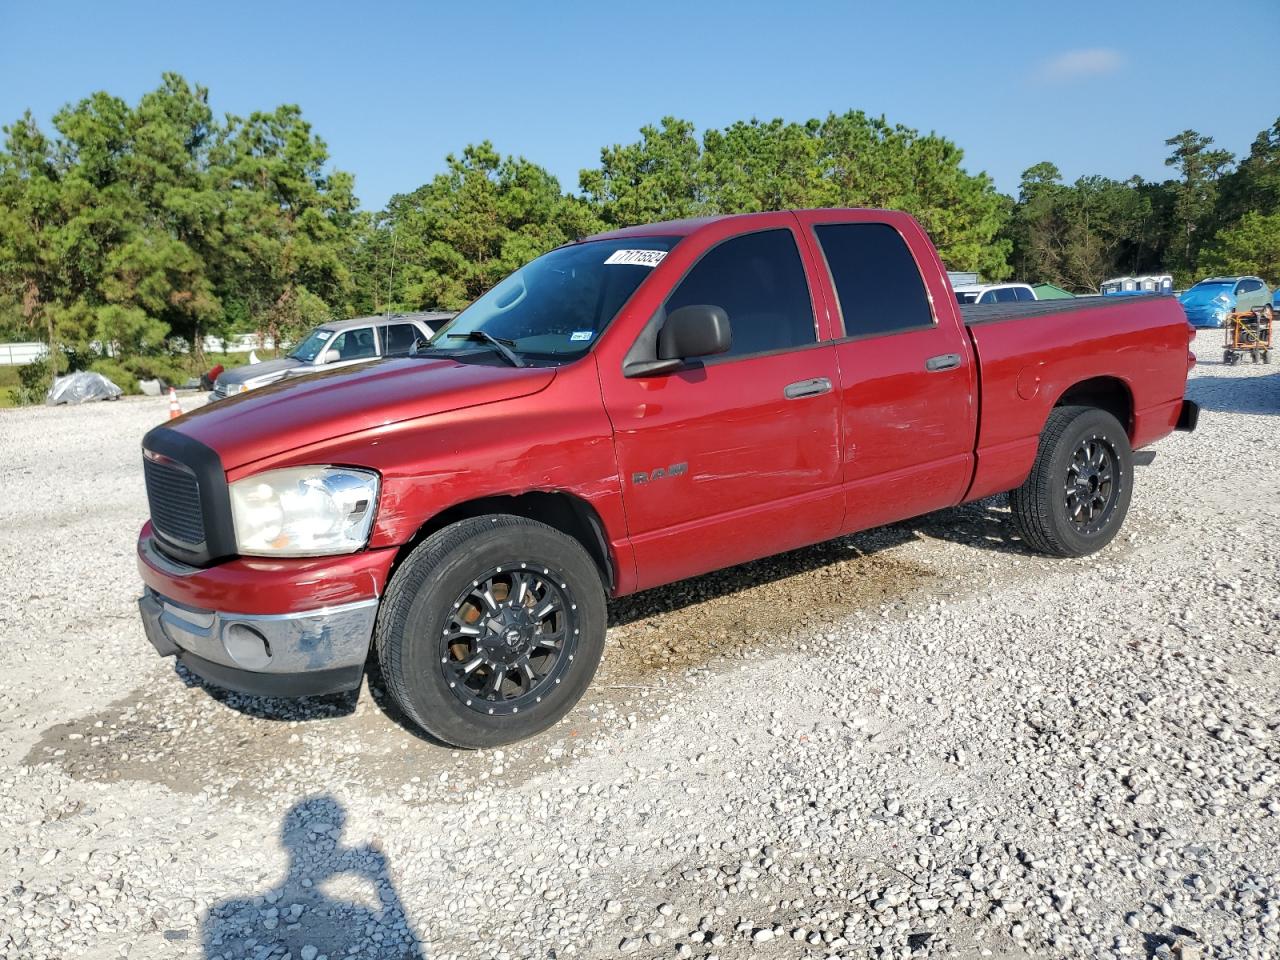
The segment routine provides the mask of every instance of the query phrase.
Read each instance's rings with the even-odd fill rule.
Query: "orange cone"
[[[173,419],[182,416],[182,411],[179,404],[175,389],[171,387],[169,393],[169,419]]]

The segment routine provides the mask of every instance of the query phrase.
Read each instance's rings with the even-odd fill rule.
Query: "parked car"
[[[418,339],[429,339],[438,327],[456,314],[449,312],[422,312],[356,318],[324,324],[314,330],[287,355],[276,359],[245,365],[220,373],[209,396],[210,401],[237,395],[288,378],[297,377],[369,361],[374,359],[407,355]]]
[[[1023,301],[1034,301],[1038,298],[1030,285],[1018,283],[1007,284],[979,284],[963,285],[954,287],[955,297],[959,304],[984,304]]]
[[[1171,275],[1143,275],[1120,277],[1107,280],[1100,285],[1099,291],[1102,296],[1128,296],[1153,294],[1164,295],[1173,295],[1173,279]]]
[[[1232,313],[1248,311],[1269,304],[1271,300],[1271,291],[1263,280],[1255,276],[1237,277],[1214,277],[1203,279],[1187,290],[1178,298],[1184,308],[1188,320],[1194,327],[1222,327]]]
[[[1104,548],[1122,526],[1133,489],[1133,450],[1196,424],[1198,407],[1184,399],[1191,332],[1180,307],[1167,297],[957,306],[936,251],[916,221],[902,213],[872,210],[810,210],[725,216],[630,227],[567,244],[517,270],[452,320],[416,355],[279,384],[226,404],[208,405],[154,429],[142,441],[151,518],[139,534],[140,614],[153,647],[216,685],[259,695],[307,695],[356,690],[372,657],[404,716],[442,741],[465,747],[493,746],[532,735],[562,718],[589,686],[604,648],[608,599],[1010,490],[1013,521],[1029,549],[1075,558]]]

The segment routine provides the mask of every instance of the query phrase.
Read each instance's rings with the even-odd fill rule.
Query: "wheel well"
[[[496,496],[480,498],[450,507],[428,520],[411,540],[402,546],[396,558],[396,567],[421,542],[434,533],[458,521],[488,514],[502,514],[518,516],[544,523],[577,540],[594,560],[607,587],[611,590],[616,584],[612,559],[607,546],[604,526],[595,510],[585,501],[568,493],[535,491],[513,496]]]
[[[1072,405],[1089,406],[1104,410],[1116,417],[1128,434],[1132,437],[1133,423],[1133,400],[1128,386],[1118,378],[1104,376],[1083,381],[1072,386],[1059,398],[1055,407]]]

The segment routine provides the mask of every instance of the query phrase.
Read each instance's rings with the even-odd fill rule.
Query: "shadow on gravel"
[[[244,715],[263,720],[286,722],[342,717],[348,716],[356,711],[357,692],[316,697],[291,699],[255,696],[233,692],[209,683],[189,671],[175,659],[173,663],[174,673],[187,688],[200,688],[212,699]]]
[[[342,960],[350,955],[391,960],[424,960],[423,948],[409,927],[402,901],[391,879],[385,856],[377,846],[344,847],[341,837],[346,818],[345,810],[333,796],[320,795],[299,802],[287,812],[281,827],[281,842],[290,857],[285,878],[279,885],[263,893],[250,893],[214,904],[202,925],[201,936],[205,960],[252,955],[263,960],[288,956],[305,960]]]
[[[827,609],[834,613],[868,604],[902,599],[931,578],[928,573],[897,560],[877,558],[880,553],[922,538],[938,539],[987,550],[1011,553],[1025,553],[1021,543],[1011,535],[1005,496],[1000,496],[855,534],[631,595],[608,603],[608,623],[614,647],[611,657],[652,643],[634,644],[626,634],[630,626],[649,627],[666,637],[682,637],[686,632],[704,638],[718,628],[741,636],[739,645],[753,645],[743,628],[743,617],[767,633],[801,623],[807,615]],[[175,663],[175,670],[187,687],[198,687],[222,705],[254,718],[279,721],[302,721],[349,715],[355,710],[357,694],[295,700],[263,698],[231,693],[206,683]],[[387,692],[375,659],[370,658],[367,674],[368,690],[379,709],[402,729],[432,746],[447,746],[419,729],[403,715]],[[703,657],[688,652],[672,658],[669,648],[662,657],[634,654],[624,672],[635,676],[656,669],[699,662]],[[789,587],[786,598],[771,597],[768,616],[753,611],[754,591],[776,584]],[[839,582],[856,571],[857,584]],[[718,645],[701,645],[708,657]]]
[[[1280,372],[1258,376],[1236,377],[1201,376],[1188,380],[1187,396],[1208,411],[1261,415],[1280,415]]]

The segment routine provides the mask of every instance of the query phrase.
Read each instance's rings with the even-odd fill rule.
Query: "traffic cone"
[[[182,412],[175,389],[171,387],[169,393],[169,419],[173,419],[182,416]]]

